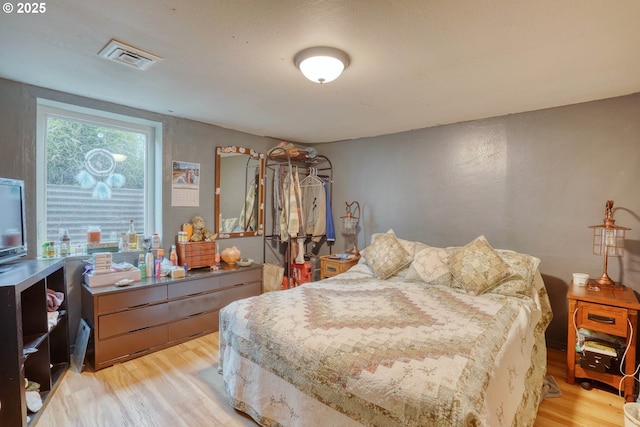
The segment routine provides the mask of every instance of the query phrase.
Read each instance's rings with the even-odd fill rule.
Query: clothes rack
[[[304,224],[300,224],[300,231],[294,235],[289,234],[283,239],[279,229],[282,225],[278,219],[282,217],[284,206],[278,206],[278,200],[282,200],[282,190],[288,191],[290,183],[278,184],[281,177],[290,177],[296,174],[300,177],[298,181],[301,193],[313,195],[307,199],[298,201],[296,206],[300,207],[303,203],[312,204],[320,202],[319,195],[324,195],[323,205],[331,208],[333,175],[333,168],[331,162],[327,157],[320,155],[308,159],[292,158],[281,152],[276,155],[267,155],[265,163],[265,215],[264,262],[267,262],[267,255],[270,254],[269,261],[278,264],[285,269],[286,284],[290,283],[292,276],[291,265],[295,264],[296,256],[295,247],[303,246],[303,255],[317,256],[322,246],[327,244],[330,254],[335,237],[335,232],[328,238],[325,225],[325,230],[321,235],[306,229]],[[320,274],[319,261],[313,267],[313,278],[319,278]],[[288,230],[290,216],[285,216]]]

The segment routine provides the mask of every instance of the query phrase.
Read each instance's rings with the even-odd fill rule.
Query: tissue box
[[[93,287],[108,286],[113,285],[120,280],[127,279],[135,281],[141,281],[141,271],[138,269],[133,269],[124,271],[108,273],[99,274],[95,275],[91,274],[85,274],[85,282],[89,287]]]
[[[215,264],[215,242],[211,241],[204,241],[200,242],[177,242],[177,252],[179,265],[182,266],[186,263],[189,270],[193,268],[209,267]]]

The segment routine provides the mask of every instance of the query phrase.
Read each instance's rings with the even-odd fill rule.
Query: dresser
[[[150,353],[208,333],[218,331],[219,310],[233,301],[262,293],[262,267],[256,263],[248,267],[241,267],[224,265],[218,271],[200,270],[191,270],[186,277],[177,279],[165,278],[146,278],[127,287],[110,286],[91,288],[85,284],[82,289],[82,315],[92,329],[92,338],[86,356],[96,370]]]

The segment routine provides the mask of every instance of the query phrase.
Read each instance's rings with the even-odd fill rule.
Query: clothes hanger
[[[308,186],[310,186],[323,185],[323,181],[317,176],[317,169],[315,168],[309,167],[308,170],[308,175],[301,181],[301,185]]]

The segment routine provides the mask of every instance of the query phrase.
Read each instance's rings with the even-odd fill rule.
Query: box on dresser
[[[176,246],[179,265],[183,266],[186,262],[188,269],[206,267],[211,266],[215,264],[215,257],[216,251],[215,242],[211,241],[203,241],[199,242],[178,242]]]

